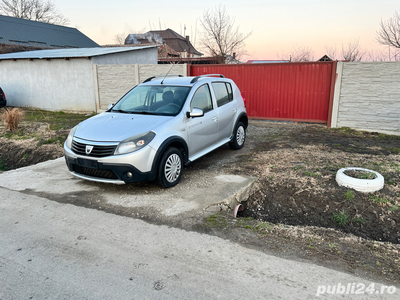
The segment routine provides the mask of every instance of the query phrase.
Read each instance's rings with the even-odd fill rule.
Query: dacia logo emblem
[[[85,151],[87,156],[88,155],[89,155],[93,149],[93,146],[89,145],[86,145]]]

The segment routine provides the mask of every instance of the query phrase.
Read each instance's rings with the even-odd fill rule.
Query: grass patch
[[[344,198],[349,201],[352,202],[353,202],[355,197],[355,192],[353,190],[349,190],[344,194]]]
[[[400,152],[400,148],[394,147],[388,147],[387,150],[391,153],[395,154],[399,154]]]
[[[8,169],[8,168],[4,160],[2,159],[0,159],[0,171],[7,171]]]
[[[349,215],[348,215],[343,211],[342,211],[338,214],[333,213],[333,221],[340,227],[344,227],[348,223],[350,219]]]
[[[60,111],[49,111],[38,109],[25,109],[25,121],[47,123],[54,124],[53,130],[68,129],[73,127],[82,121],[96,114],[93,113],[88,115],[89,114],[68,113]]]
[[[381,197],[372,195],[369,195],[369,199],[373,201],[377,204],[380,205],[378,204],[383,204],[390,203],[391,201],[391,200],[385,197]]]
[[[360,170],[348,170],[343,173],[346,175],[354,178],[361,179],[374,179],[376,178],[376,174],[371,172],[368,172]]]
[[[356,222],[364,224],[365,223],[365,219],[361,217],[357,217],[359,218],[355,218],[351,220],[352,223]]]
[[[226,228],[227,224],[227,220],[223,217],[222,216],[213,214],[205,219],[206,223],[211,227],[216,228]]]
[[[328,246],[331,250],[332,249],[336,248],[336,245],[333,243],[329,243]]]
[[[306,171],[302,173],[306,176],[313,177],[318,177],[322,176],[320,174],[309,171]]]
[[[67,135],[61,135],[59,136],[45,140],[40,142],[39,145],[50,144],[57,143],[61,145],[63,145],[67,137]]]
[[[349,127],[342,127],[338,128],[333,128],[330,130],[336,131],[343,134],[350,135],[363,135],[363,132],[352,129]]]
[[[338,129],[339,132],[344,133],[350,134],[355,130],[353,130],[349,127],[342,127]]]
[[[400,139],[400,136],[392,135],[390,135],[382,133],[378,133],[377,138],[387,140],[393,140]]]
[[[272,231],[274,227],[272,223],[266,222],[261,221],[259,222],[252,228],[256,231]]]
[[[3,137],[14,140],[22,140],[31,138],[22,131],[23,130],[18,129],[14,131],[11,131],[4,133],[6,134],[0,135],[0,137]]]
[[[304,168],[304,166],[301,166],[299,165],[291,168],[295,171],[300,170]]]
[[[24,120],[20,122],[18,129],[4,133],[0,136],[8,139],[19,140],[34,138],[38,143],[38,147],[45,144],[58,144],[63,145],[69,130],[79,123],[94,115],[95,114],[90,114],[67,113],[59,111],[58,112],[48,111],[39,109],[23,108]],[[47,128],[43,131],[43,125]],[[42,128],[42,130],[38,129]]]

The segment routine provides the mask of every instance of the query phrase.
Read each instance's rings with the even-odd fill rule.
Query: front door
[[[189,145],[189,156],[192,157],[196,155],[206,148],[214,144],[218,141],[218,113],[216,109],[214,109],[210,91],[208,84],[204,84],[198,88],[191,101],[190,110],[194,108],[198,108],[203,110],[205,116],[193,118],[189,118],[187,122],[187,126]]]

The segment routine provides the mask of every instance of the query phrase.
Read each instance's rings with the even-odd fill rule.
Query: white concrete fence
[[[338,62],[336,83],[335,87],[331,127],[348,127],[359,130],[385,133],[389,134],[400,135],[400,62]]]
[[[133,87],[149,77],[169,73],[187,76],[187,65],[127,64],[123,65],[93,64],[91,60],[79,59],[70,59],[66,65],[65,60],[53,60],[51,64],[44,60],[34,60],[27,63],[23,60],[12,61],[5,60],[0,62],[0,84],[6,95],[9,106],[29,107],[55,111],[90,112],[99,112],[105,110],[109,104],[115,102]]]
[[[99,112],[105,110],[109,104],[116,101],[134,86],[149,77],[169,73],[187,76],[187,65],[159,65],[155,64],[147,65],[138,64],[112,65],[94,64],[88,60],[71,60],[68,64],[68,69],[63,65],[62,60],[49,64],[42,60],[35,60],[27,64],[17,61],[0,61],[0,85],[4,89],[10,106],[32,107],[50,110],[56,110],[84,112]],[[359,62],[355,63],[345,62],[338,62],[337,74],[332,111],[332,127],[350,127],[354,129],[379,132],[400,135],[400,62]]]

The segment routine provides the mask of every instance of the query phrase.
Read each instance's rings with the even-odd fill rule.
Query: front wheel
[[[230,149],[231,148],[237,150],[242,148],[244,145],[246,137],[246,133],[244,125],[242,122],[238,122],[233,133],[233,138],[231,142],[229,142]]]
[[[182,163],[183,159],[182,158],[182,153],[176,148],[170,146],[163,154],[160,161],[158,168],[158,183],[162,186],[167,188],[175,186],[179,182],[181,177],[183,164]]]

